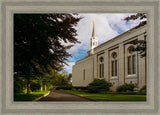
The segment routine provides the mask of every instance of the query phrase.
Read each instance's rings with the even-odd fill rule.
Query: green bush
[[[95,79],[94,81],[89,84],[87,88],[89,93],[98,93],[104,91],[109,91],[109,90],[112,85],[111,83],[106,81],[103,79]]]
[[[146,85],[144,85],[140,90],[140,92],[146,92]]]
[[[129,84],[125,83],[125,84],[118,86],[116,90],[117,92],[121,92],[134,91],[134,88],[137,86],[134,84]]]
[[[87,87],[82,87],[74,86],[73,88],[77,90],[87,90]]]
[[[62,89],[67,90],[72,90],[72,87],[70,86],[66,87],[68,86],[59,86],[54,89],[58,90]]]

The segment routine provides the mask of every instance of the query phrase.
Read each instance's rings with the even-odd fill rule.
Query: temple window
[[[104,61],[103,57],[100,57],[99,60],[99,76],[100,78],[104,78]]]
[[[128,71],[128,75],[135,74],[136,74],[136,56],[134,52],[133,54],[133,48],[135,47],[131,46],[128,48],[128,55],[127,59],[128,65],[127,63]]]
[[[117,53],[115,52],[114,51],[111,55],[111,61],[112,59],[111,63],[111,67],[112,71],[111,69],[112,74],[110,75],[115,76],[117,76],[117,69],[118,65],[117,58]]]

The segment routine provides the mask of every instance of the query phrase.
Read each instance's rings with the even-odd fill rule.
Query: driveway
[[[49,94],[49,95],[46,96],[38,100],[39,101],[94,101],[94,100],[79,96],[77,96],[73,94],[63,91],[59,90],[51,90]]]

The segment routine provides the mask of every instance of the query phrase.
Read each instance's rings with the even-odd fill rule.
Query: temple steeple
[[[95,37],[95,21],[93,21],[93,26],[92,37]]]
[[[95,21],[93,21],[93,27],[92,36],[90,42],[91,42],[90,45],[90,51],[91,49],[90,53],[93,54],[94,52],[94,48],[98,46],[98,41],[96,37],[95,28]]]

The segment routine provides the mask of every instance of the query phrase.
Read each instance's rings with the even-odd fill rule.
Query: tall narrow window
[[[101,65],[100,63],[99,74],[100,79],[101,77]]]
[[[129,56],[128,59],[128,74],[131,74],[131,56]]]
[[[102,77],[104,77],[104,64],[102,64]]]
[[[112,61],[112,68],[111,66],[112,70],[112,76],[114,76],[114,61]]]
[[[99,60],[99,77],[102,78],[104,77],[104,61],[103,57],[100,57]]]
[[[115,60],[115,76],[117,76],[117,60]]]
[[[134,54],[132,49],[135,47],[132,46],[128,48],[128,75],[132,74],[136,74],[136,57],[135,52]]]
[[[137,73],[136,72],[136,56],[134,55],[132,56],[133,64],[133,74]]]
[[[117,53],[115,52],[113,52],[111,56],[112,56],[111,61],[112,59],[111,64],[111,75],[113,76],[117,76],[117,68],[118,70],[117,66],[118,68],[117,57]]]
[[[83,71],[83,80],[85,80],[85,68]]]

